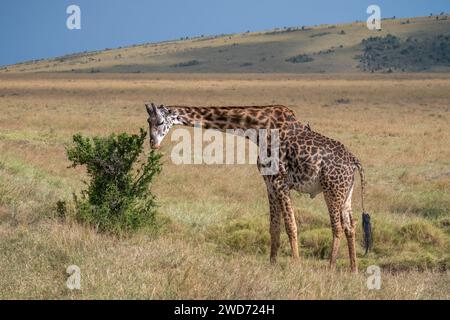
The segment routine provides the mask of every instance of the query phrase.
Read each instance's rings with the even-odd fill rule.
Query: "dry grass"
[[[129,75],[94,75],[0,75],[0,271],[0,298],[206,298],[367,299],[409,299],[450,298],[450,283],[448,275],[449,255],[450,170],[449,93],[450,77],[446,75],[419,74],[372,76],[227,75]],[[147,124],[143,102],[148,100],[167,104],[228,105],[281,103],[291,107],[303,122],[309,122],[313,129],[343,142],[359,157],[365,166],[369,182],[367,204],[374,218],[375,246],[369,257],[361,258],[362,250],[358,247],[361,267],[376,263],[383,267],[381,291],[367,290],[364,271],[358,277],[347,273],[345,242],[341,249],[340,268],[335,274],[326,270],[329,223],[322,197],[312,200],[305,196],[294,195],[303,260],[299,265],[291,265],[285,235],[279,265],[271,266],[268,262],[268,211],[264,185],[254,166],[174,166],[170,161],[171,139],[164,142],[164,167],[153,188],[160,202],[160,220],[166,222],[159,233],[150,235],[143,232],[128,239],[117,239],[97,233],[68,221],[62,222],[52,217],[57,199],[68,199],[81,188],[82,170],[68,169],[64,148],[75,132],[106,135],[113,131],[135,132]],[[82,292],[69,292],[65,287],[65,268],[71,264],[80,265],[82,273]],[[358,187],[353,201],[355,212],[360,212]],[[349,103],[337,103],[339,99],[349,99]]]
[[[210,246],[165,236],[154,239],[140,234],[125,242],[99,235],[75,225],[48,222],[31,227],[1,228],[2,259],[0,263],[4,276],[0,279],[1,290],[0,298],[55,299],[65,298],[84,299],[100,298],[163,299],[361,299],[409,299],[448,298],[448,276],[444,273],[408,271],[397,274],[383,273],[381,290],[368,290],[366,286],[366,276],[362,274],[355,276],[345,271],[329,272],[322,262],[306,260],[298,264],[292,264],[285,258],[276,266],[270,265],[265,257],[240,254],[228,256],[219,254]],[[64,266],[73,263],[80,265],[82,272],[82,291],[71,292],[63,286],[65,279]]]

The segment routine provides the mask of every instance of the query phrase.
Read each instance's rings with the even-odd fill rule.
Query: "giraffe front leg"
[[[271,208],[270,217],[270,232],[271,242],[270,261],[272,264],[276,263],[277,258],[278,250],[280,246],[280,216],[279,211],[275,208],[273,211]]]
[[[291,203],[291,199],[288,192],[282,194],[279,201],[280,201],[286,229],[290,243],[291,249],[291,253],[292,257],[295,261],[299,260],[299,255],[297,235],[297,227],[294,212]]]
[[[271,242],[270,257],[270,261],[272,264],[276,263],[278,251],[280,246],[280,213],[278,199],[275,194],[274,189],[269,179],[266,178],[268,196],[270,211],[270,236]]]
[[[270,217],[271,251],[271,262],[275,262],[279,246],[280,246],[280,220],[282,214],[283,216],[287,233],[290,242],[293,260],[298,260],[299,258],[297,238],[297,227],[289,193],[289,189],[282,176],[278,175],[279,176],[265,176],[265,180],[267,187],[271,214]]]

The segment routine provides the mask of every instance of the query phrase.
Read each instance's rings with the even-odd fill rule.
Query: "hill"
[[[151,44],[145,44],[124,48],[74,54],[47,60],[37,60],[4,67],[0,69],[0,73],[33,72],[116,73],[145,73],[149,72],[176,73],[342,73],[378,71],[420,71],[443,72],[450,71],[450,58],[448,54],[450,46],[450,20],[445,13],[438,16],[422,17],[407,19],[387,19],[382,21],[382,31],[369,31],[364,21],[347,24],[326,25],[277,29],[266,31],[208,37],[201,37]],[[394,47],[387,45],[394,38]],[[373,46],[375,40],[376,51],[371,53]]]

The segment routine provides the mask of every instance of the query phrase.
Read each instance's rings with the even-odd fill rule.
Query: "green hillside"
[[[445,13],[439,16],[382,20],[382,31],[369,31],[364,22],[357,22],[348,24],[287,28],[257,32],[209,37],[203,37],[151,44],[86,53],[75,54],[48,60],[33,61],[1,68],[0,73],[11,72],[80,72],[87,73],[110,72],[128,72],[135,73],[144,72],[205,73],[209,72],[220,73],[330,73],[353,72],[393,72],[412,71],[445,72],[450,70],[449,44],[450,28],[450,20]],[[375,44],[381,44],[375,51],[367,53],[368,38],[380,37]],[[388,35],[395,36],[399,44],[397,48],[384,45],[390,41]]]

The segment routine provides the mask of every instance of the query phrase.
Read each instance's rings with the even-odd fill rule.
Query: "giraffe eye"
[[[155,125],[160,126],[164,124],[164,122],[162,121],[158,123]]]

